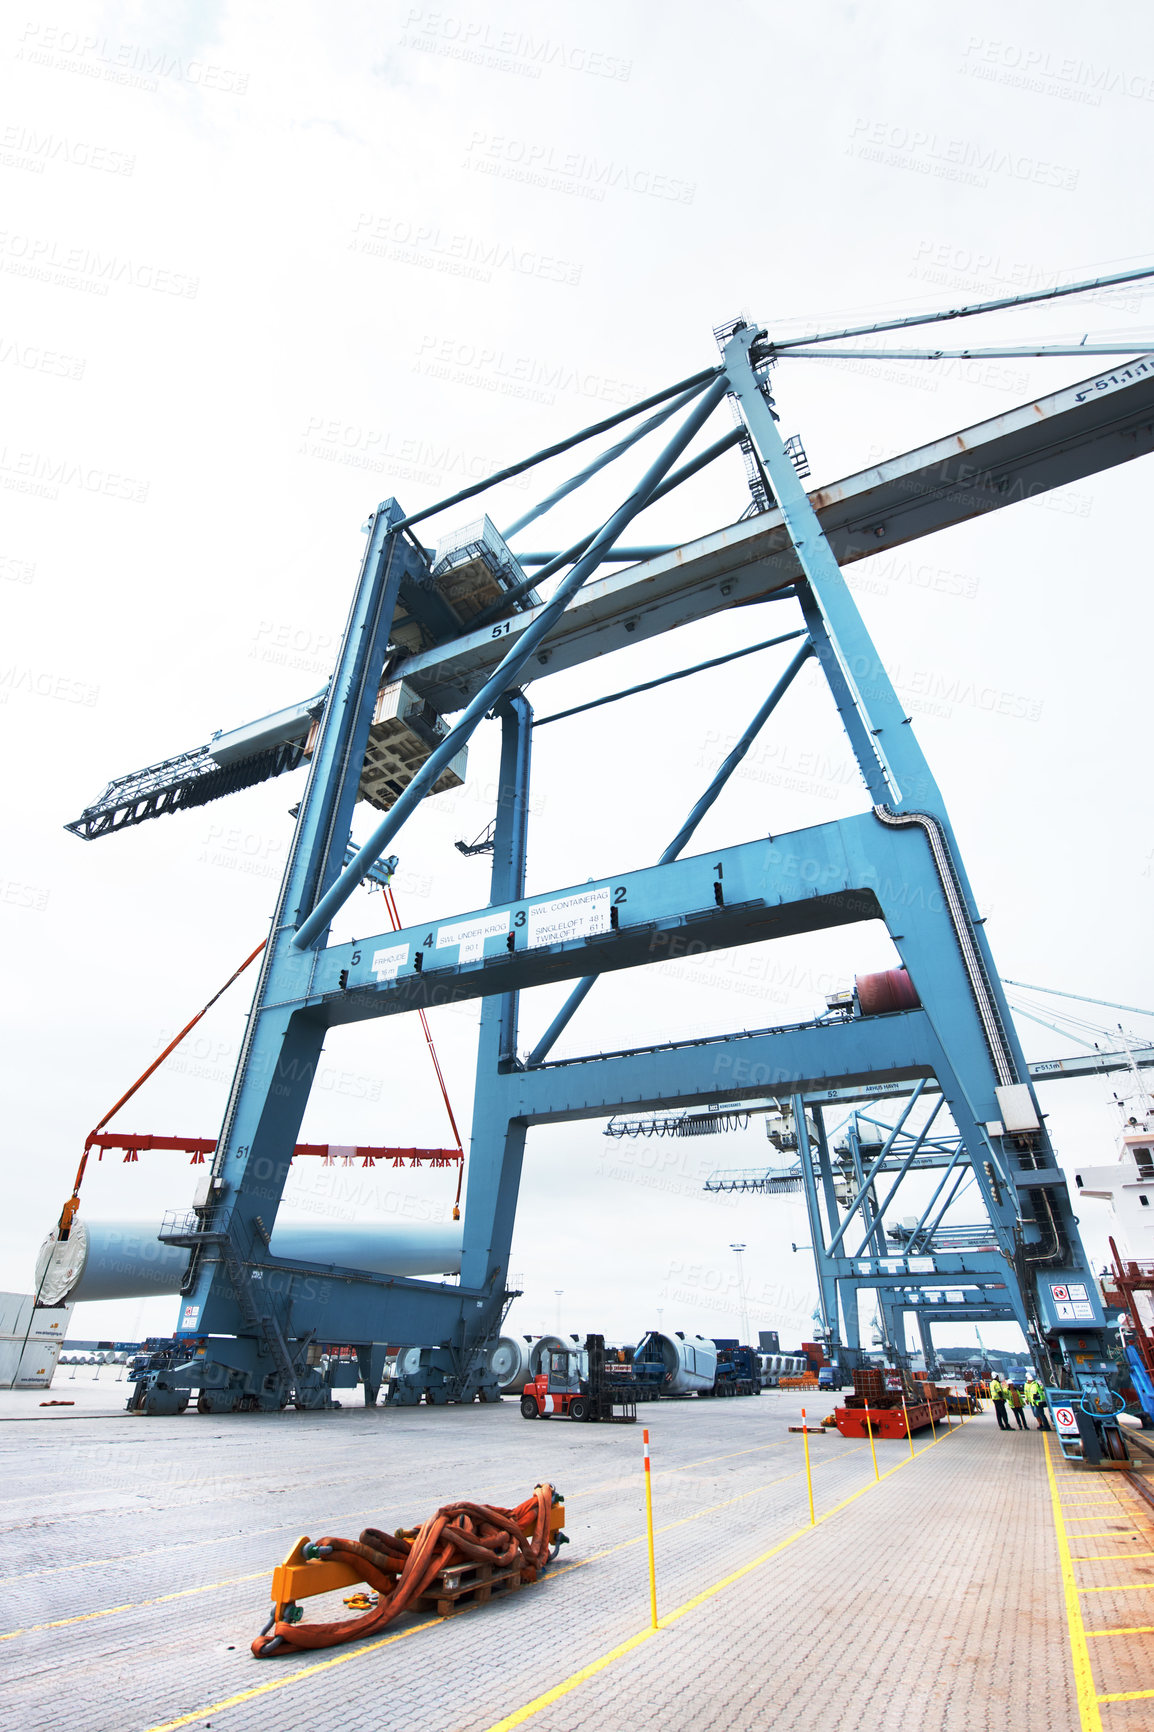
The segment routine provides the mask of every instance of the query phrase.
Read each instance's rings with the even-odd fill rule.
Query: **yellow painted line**
[[[734,1457],[783,1447],[788,1439],[781,1439],[773,1443],[744,1450],[660,1468],[654,1467],[653,1472],[655,1478],[660,1474],[673,1474]],[[619,1474],[612,1479],[583,1484],[578,1482],[575,1493],[571,1488],[568,1495],[571,1502],[581,1495],[587,1495],[620,1485],[625,1475]],[[479,1497],[474,1501],[483,1501]]]
[[[85,1560],[71,1564],[0,1576],[0,1584],[23,1581],[61,1573],[73,1573],[77,1570],[116,1565],[130,1565],[174,1553],[210,1545],[233,1543],[238,1538],[244,1540],[269,1534],[292,1532],[299,1532],[299,1523],[281,1523],[264,1529],[252,1530],[240,1535],[226,1534],[207,1539],[154,1548],[137,1554],[123,1554],[102,1559]]]
[[[653,1471],[655,1479],[659,1474],[676,1473],[716,1461],[782,1447],[789,1439],[781,1439],[773,1443],[762,1446],[753,1446],[747,1450],[732,1452],[691,1462],[660,1468],[654,1467]],[[570,1502],[576,1502],[579,1496],[588,1495],[620,1486],[628,1475],[618,1474],[610,1479],[586,1483],[578,1482],[575,1491],[570,1483],[568,1495]],[[474,1501],[485,1501],[484,1494],[474,1494]],[[836,1459],[841,1459],[852,1451],[840,1451]]]
[[[714,1462],[783,1447],[788,1439],[780,1439],[773,1443],[761,1446],[755,1446],[741,1451],[731,1452],[660,1469],[654,1469],[654,1473],[661,1472],[670,1473],[684,1471]]]
[[[252,1688],[198,1709],[186,1715],[149,1727],[146,1732],[177,1732],[181,1728],[215,1715],[226,1709],[287,1687],[299,1680],[351,1662],[391,1644],[431,1628],[448,1620],[436,1618],[332,1657],[326,1660],[302,1667],[287,1675],[280,1675]],[[655,1633],[652,1629],[646,1629],[588,1667],[584,1671],[556,1688],[560,1694],[565,1694],[585,1677],[590,1676],[612,1662],[615,1658],[637,1646]],[[852,1502],[878,1482],[871,1480],[860,1491],[853,1494],[819,1518],[819,1525]],[[593,1561],[597,1557],[606,1556],[609,1552],[604,1552],[584,1560],[577,1560],[559,1570],[552,1570],[544,1580],[545,1584],[563,1574]],[[808,1533],[812,1533],[814,1529],[807,1526],[766,1554],[765,1558]],[[904,1458],[896,1466],[881,1476],[886,1479],[908,1463],[908,1458]],[[520,1720],[528,1717],[527,1710],[520,1710],[520,1719],[501,1722],[502,1726],[519,1724]],[[607,1550],[616,1551],[641,1542],[631,1539]],[[542,1700],[535,1704],[528,1705],[529,1710],[536,1712],[548,1703]],[[671,1526],[680,1526],[699,1518],[695,1517],[684,1518]],[[661,1622],[667,1622],[689,1609],[688,1605]],[[745,1574],[763,1560],[756,1560],[754,1564],[749,1565],[737,1575]],[[933,1447],[932,1443],[917,1451],[918,1455]],[[745,1500],[742,1498],[727,1500],[730,1504]],[[692,1604],[700,1603],[701,1597],[709,1597],[708,1590],[705,1596],[700,1596]],[[943,1432],[941,1441],[952,1433]],[[798,1474],[783,1477],[800,1477],[800,1469]],[[712,1512],[702,1510],[701,1515]],[[550,1700],[556,1699],[556,1695],[551,1695]],[[739,1579],[735,1576],[726,1581]],[[721,1583],[716,1591],[726,1584]],[[769,1484],[781,1483],[775,1480]],[[466,1612],[476,1608],[468,1607]],[[767,1488],[759,1486],[759,1491]],[[719,1505],[714,1508],[728,1507]],[[756,1495],[752,1493],[743,1496]],[[842,1452],[846,1454],[856,1452]]]
[[[709,1506],[693,1514],[657,1528],[655,1534],[660,1536],[692,1523],[706,1516],[748,1500],[775,1485],[800,1477],[800,1471],[795,1474],[787,1475],[758,1487],[751,1491],[720,1503]],[[588,1558],[576,1560],[565,1568],[578,1567],[645,1543],[646,1536],[641,1534],[592,1554]],[[551,1576],[562,1572],[551,1571]]]
[[[342,1654],[331,1659],[300,1668],[288,1675],[270,1679],[264,1684],[201,1708],[185,1716],[149,1728],[147,1732],[176,1732],[177,1728],[186,1726],[257,1697],[287,1686],[295,1681],[340,1664],[344,1664],[376,1651],[380,1648],[448,1620],[437,1618]],[[613,1553],[641,1543],[641,1538],[634,1538],[590,1556],[550,1571],[543,1581],[547,1583],[572,1570],[583,1567]],[[727,1505],[716,1505],[657,1531],[662,1532],[684,1525]],[[612,1655],[605,1657],[603,1664],[607,1664],[618,1652],[623,1653],[653,1632],[647,1629],[641,1637],[634,1639]],[[729,1500],[730,1504],[745,1500],[737,1498]],[[260,1576],[266,1576],[268,1571],[261,1571]],[[784,1477],[800,1477],[800,1469],[798,1474]],[[771,1485],[782,1481],[772,1481]],[[768,1489],[760,1486],[758,1490]]]
[[[490,1732],[507,1732],[569,1693],[579,1685],[603,1670],[619,1658],[638,1647],[657,1632],[653,1627],[647,1627],[556,1686],[490,1728]],[[162,1727],[154,1732],[166,1732]]]
[[[509,1732],[568,1694],[617,1660],[638,1647],[657,1633],[657,1629],[649,1627],[637,1633],[489,1728],[487,1732]],[[665,1629],[814,1530],[813,1526],[806,1526],[660,1619],[657,1628]],[[878,1483],[873,1480],[820,1518],[818,1525]],[[166,1728],[155,1728],[152,1732],[167,1732]],[[904,1459],[897,1467],[907,1465]]]
[[[1082,1732],[1101,1732],[1102,1725],[1078,1596],[1078,1591],[1065,1526],[1063,1511],[1049,1445],[1049,1434],[1043,1434],[1046,1469],[1052,1503],[1052,1513],[1058,1549],[1078,1707]]]
[[[660,1619],[657,1629],[665,1629],[752,1572],[819,1527],[881,1482],[872,1478],[866,1484],[819,1517],[816,1524],[805,1526]],[[571,1692],[625,1654],[635,1649],[658,1632],[650,1626],[488,1728],[486,1732],[509,1732]],[[903,1457],[896,1465],[880,1477],[885,1480],[908,1465],[911,1458]],[[940,1438],[918,1450],[919,1455],[959,1430],[960,1426],[942,1433]],[[153,1732],[167,1732],[159,1727]]]
[[[234,1541],[238,1537],[245,1540],[270,1534],[301,1531],[299,1522],[276,1524],[267,1528],[247,1531],[239,1536],[229,1534],[171,1546],[154,1548],[145,1552],[83,1561],[0,1577],[0,1585],[61,1573],[72,1573],[79,1569],[136,1563],[171,1553]],[[366,1512],[362,1511],[357,1515],[329,1518],[329,1531],[348,1522],[366,1523]],[[487,1495],[503,1494],[507,1488],[495,1487],[481,1490],[473,1495],[481,1502]],[[270,1572],[262,1571],[251,1577],[231,1578],[235,1581],[249,1580]],[[368,1517],[380,1514],[380,1509],[368,1511]]]
[[[25,1627],[0,1634],[0,1642],[40,1631],[65,1627],[129,1611],[157,1605],[228,1586],[264,1578],[270,1572],[263,1570],[244,1576],[227,1579],[198,1587],[173,1592],[139,1602],[124,1604],[70,1617]]]
[[[70,1564],[0,1576],[0,1585],[85,1569],[118,1565],[130,1565],[209,1545],[218,1545],[278,1533],[300,1533],[300,1522],[278,1523],[263,1529],[249,1530],[239,1535],[228,1533],[210,1538],[154,1548],[134,1554],[122,1554],[107,1558],[78,1561]],[[328,1518],[328,1531],[359,1522],[363,1526],[367,1519],[383,1514],[384,1505],[374,1509]],[[507,1486],[480,1489],[472,1494],[474,1501],[486,1501],[491,1497],[509,1494]],[[343,1479],[362,1477],[349,1475],[334,1483],[343,1483]]]
[[[355,1660],[449,1620],[438,1617],[325,1660],[302,1667],[291,1673],[271,1678],[265,1683],[180,1717],[149,1728],[147,1732],[173,1732],[177,1729],[194,1723],[205,1717],[288,1686],[298,1680]],[[543,1585],[572,1570],[582,1567],[593,1559],[583,1559],[550,1571],[543,1581]],[[451,1616],[461,1616],[477,1608],[470,1606]]]
[[[287,1676],[282,1675],[205,1707],[149,1728],[147,1732],[173,1732],[223,1710],[260,1697],[287,1686],[302,1678],[323,1672],[373,1652],[430,1628],[446,1620],[435,1618],[338,1656],[300,1668]]]
[[[691,1515],[663,1525],[655,1529],[655,1535],[660,1536],[692,1523],[706,1516],[748,1500],[776,1485],[801,1478],[803,1469],[762,1484],[751,1491],[702,1509]],[[645,1540],[645,1535],[641,1534],[591,1554],[586,1558],[576,1560],[560,1569],[554,1568],[549,1573],[550,1580],[570,1569],[577,1568],[642,1544]],[[863,1443],[851,1450],[843,1452],[839,1460],[864,1450],[867,1445]]]
[[[267,1578],[269,1571],[265,1569],[245,1576],[230,1578],[202,1586],[178,1591],[138,1602],[124,1604],[89,1613],[26,1627],[0,1634],[0,1642],[44,1630],[64,1627],[116,1614],[152,1606],[231,1585]],[[709,1506],[693,1515],[663,1526],[656,1532],[666,1533],[747,1499],[772,1486],[800,1476],[800,1471],[795,1474],[788,1475],[721,1503]],[[633,1538],[550,1572],[551,1578],[640,1543],[640,1538]]]
[[[47,1629],[60,1628],[125,1612],[152,1606],[231,1585],[262,1579],[268,1575],[267,1569],[250,1574],[159,1596],[140,1602],[129,1603],[67,1618],[29,1626],[0,1634],[0,1642]],[[772,1486],[801,1476],[799,1472],[784,1476],[724,1502],[710,1506],[692,1515],[661,1527],[657,1532],[663,1534],[752,1497]],[[640,1543],[640,1538],[633,1538],[550,1572],[550,1579]],[[843,1452],[840,1458],[857,1453],[857,1449]]]
[[[1154,1625],[1148,1626],[1116,1627],[1084,1632],[1087,1638],[1115,1635],[1125,1635],[1145,1633],[1154,1633]]]
[[[1072,1537],[1082,1540],[1089,1537],[1106,1537],[1117,1538],[1122,1530],[1117,1528],[1112,1530],[1096,1530],[1089,1532],[1084,1532]],[[1139,1533],[1135,1530],[1135,1538],[1150,1537]]]
[[[1078,1590],[1081,1594],[1129,1591],[1154,1588],[1154,1579],[1143,1582],[1126,1584],[1114,1584],[1103,1587],[1085,1587]]]
[[[1154,1698],[1154,1689],[1137,1691],[1113,1693],[1101,1695],[1096,1699],[1100,1703],[1111,1703]]]
[[[1081,1556],[1074,1556],[1071,1561],[1119,1561],[1137,1558],[1154,1556],[1154,1551],[1142,1551],[1137,1550],[1121,1554],[1108,1554]]]

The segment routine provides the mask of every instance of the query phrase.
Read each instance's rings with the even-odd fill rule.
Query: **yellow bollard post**
[[[875,1475],[875,1479],[880,1479],[876,1455],[876,1450],[868,1408],[864,1412],[867,1434],[869,1438]]]
[[[931,1430],[934,1443],[938,1442],[932,1409],[932,1401],[927,1393],[925,1397]]]
[[[815,1525],[815,1516],[812,1480],[806,1411],[804,1406],[801,1410],[803,1439],[810,1517],[811,1525]]]
[[[947,1432],[952,1429],[950,1418],[949,1401],[949,1390],[947,1386],[944,1397],[946,1411],[945,1415]]]
[[[651,1624],[654,1629],[658,1628],[655,1575],[654,1539],[649,1438],[649,1432],[647,1428],[643,1432],[644,1462],[650,1595]]]
[[[909,1447],[910,1460],[914,1459],[914,1453],[912,1441],[912,1433],[910,1425],[908,1410],[904,1393],[903,1391],[902,1402],[902,1406],[905,1422]]]

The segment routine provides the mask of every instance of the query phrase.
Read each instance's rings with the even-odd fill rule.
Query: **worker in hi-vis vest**
[[[997,1420],[998,1428],[1008,1431],[1011,1429],[1006,1413],[1007,1387],[996,1373],[991,1379],[989,1384],[990,1394]]]
[[[1023,1430],[1028,1430],[1025,1409],[1025,1403],[1022,1391],[1018,1386],[1011,1382],[1007,1386],[1007,1399],[1012,1410],[1017,1427]]]
[[[1026,1381],[1023,1392],[1026,1403],[1032,1408],[1038,1429],[1049,1431],[1049,1427],[1046,1412],[1046,1396],[1043,1387],[1036,1378],[1032,1377]]]

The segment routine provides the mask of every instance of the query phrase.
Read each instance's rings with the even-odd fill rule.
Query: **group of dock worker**
[[[1026,1408],[1033,1408],[1037,1430],[1050,1430],[1046,1414],[1046,1396],[1043,1388],[1036,1378],[1028,1377],[1022,1389],[996,1375],[990,1379],[989,1390],[999,1428],[1008,1431],[1012,1429],[1007,1416],[1007,1405],[1012,1410],[1018,1429],[1028,1430]]]

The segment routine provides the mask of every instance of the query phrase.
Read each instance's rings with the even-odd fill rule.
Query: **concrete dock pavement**
[[[963,1732],[1011,1724],[1073,1732],[1154,1727],[1154,1512],[1121,1476],[1068,1467],[1043,1433],[999,1433],[989,1413],[914,1440],[877,1440],[877,1481],[868,1444],[830,1432],[810,1439],[817,1524],[810,1527],[797,1391],[741,1401],[657,1403],[642,1414],[651,1432],[659,1626],[650,1631],[640,1427],[523,1421],[516,1405],[140,1419],[132,1416],[8,1423],[0,1402],[0,1571],[3,1581],[0,1669],[13,1722],[35,1730],[82,1723],[86,1732],[149,1732],[210,1724],[218,1732],[279,1732],[280,1728],[437,1732],[636,1728],[906,1732],[912,1726]],[[569,1544],[543,1584],[448,1620],[411,1616],[358,1645],[255,1662],[247,1645],[267,1616],[270,1572],[301,1534],[356,1536],[364,1525],[410,1526],[457,1497],[513,1505],[544,1479],[566,1494]],[[334,1595],[308,1603],[310,1621],[344,1612]],[[811,1419],[831,1409],[834,1397],[805,1394]]]

